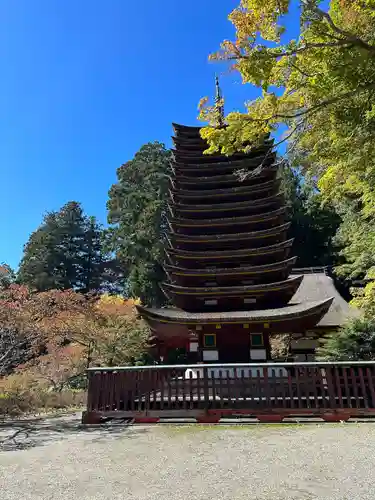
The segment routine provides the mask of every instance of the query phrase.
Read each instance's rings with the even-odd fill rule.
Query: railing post
[[[210,412],[210,402],[209,389],[210,391],[209,382],[209,378],[208,367],[204,365],[203,370],[203,395],[204,399],[203,403],[203,407],[204,413],[197,417],[197,423],[206,423],[215,424],[219,422],[220,418],[220,414],[214,411]],[[200,384],[197,392],[200,394]],[[199,381],[199,371],[198,374],[197,381]]]
[[[209,393],[208,374],[208,368],[206,365],[203,369],[203,383],[204,403],[204,410],[207,412],[209,410],[210,406]]]
[[[336,408],[336,393],[333,381],[332,372],[332,367],[329,366],[325,368],[325,375],[327,391],[329,402],[328,408],[331,410],[335,410]]]

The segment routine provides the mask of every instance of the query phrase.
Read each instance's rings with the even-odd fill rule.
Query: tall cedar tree
[[[98,291],[102,289],[108,289],[113,283],[113,273],[114,261],[103,249],[103,230],[94,217],[89,217],[85,215],[81,206],[78,202],[72,201],[66,204],[58,211],[49,213],[45,216],[41,225],[30,237],[24,248],[24,253],[18,275],[18,281],[34,290],[39,291],[72,289],[83,292]]]
[[[292,168],[288,162],[283,162],[280,166],[279,171],[288,211],[288,217],[291,222],[290,237],[294,238],[293,254],[298,257],[296,267],[332,266],[336,265],[338,258],[338,249],[335,244],[335,238],[341,219],[332,206],[321,204],[321,195],[310,178],[302,176],[299,170]]]
[[[159,306],[163,304],[166,299],[160,288],[160,284],[164,277],[162,265],[164,257],[164,234],[166,227],[166,219],[169,179],[171,171],[170,161],[171,153],[159,141],[143,145],[132,160],[122,165],[117,171],[118,182],[112,186],[109,192],[108,211],[108,222],[113,225],[109,231],[109,249],[114,252],[126,275],[129,295],[133,297],[139,297],[144,304]]]

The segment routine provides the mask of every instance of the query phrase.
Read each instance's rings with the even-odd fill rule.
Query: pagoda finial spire
[[[219,81],[219,77],[216,73],[215,78],[216,93],[215,98],[215,105],[218,121],[218,126],[223,128],[224,124],[224,110],[223,99]]]

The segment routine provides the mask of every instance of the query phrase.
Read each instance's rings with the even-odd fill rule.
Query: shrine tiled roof
[[[298,290],[291,300],[294,302],[325,300],[330,297],[333,298],[331,306],[326,314],[317,325],[319,327],[337,327],[341,326],[348,320],[360,316],[360,311],[349,305],[339,293],[335,286],[332,278],[328,276],[323,272],[309,273],[304,274],[304,278]],[[294,272],[298,272],[297,268]]]

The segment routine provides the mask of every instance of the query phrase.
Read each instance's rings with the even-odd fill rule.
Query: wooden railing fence
[[[266,421],[279,421],[288,416],[299,415],[321,416],[328,421],[346,420],[354,416],[366,416],[375,414],[375,362],[338,362],[334,363],[293,363],[189,365],[95,368],[88,369],[88,398],[87,409],[82,420],[87,423],[96,422],[103,418],[134,418],[138,421],[156,421],[164,417],[193,417],[201,421],[216,421],[223,416],[245,414]]]

